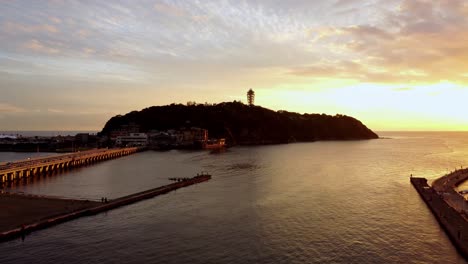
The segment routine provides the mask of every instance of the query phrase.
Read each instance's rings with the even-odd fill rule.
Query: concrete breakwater
[[[28,233],[55,225],[81,217],[93,215],[120,207],[126,205],[134,203],[173,191],[180,188],[207,181],[211,179],[211,175],[200,175],[186,180],[177,182],[156,188],[118,198],[89,208],[55,216],[30,224],[4,232],[0,233],[0,241],[9,240],[18,237],[24,236]]]
[[[53,173],[60,172],[74,168],[89,165],[98,162],[128,155],[138,152],[141,149],[133,147],[134,148],[106,149],[98,149],[82,152],[38,158],[0,164],[0,188],[5,184],[9,184],[30,178]]]
[[[454,245],[465,258],[468,259],[468,220],[464,211],[457,211],[446,202],[442,193],[439,193],[433,188],[427,184],[427,179],[423,178],[418,178],[412,177],[410,181],[432,212],[440,224],[444,229]]]

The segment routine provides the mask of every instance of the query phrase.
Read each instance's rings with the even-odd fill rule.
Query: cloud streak
[[[28,34],[41,32],[52,33],[54,34],[59,32],[58,28],[56,26],[48,24],[36,25],[25,25],[8,21],[3,23],[3,33],[15,35],[13,34]],[[59,21],[56,17],[54,21]]]
[[[357,25],[327,28],[316,40],[331,46],[338,44],[345,55],[332,63],[320,63],[293,69],[289,72],[295,75],[319,76],[332,78],[336,77],[353,78],[361,81],[381,83],[407,82],[430,83],[448,80],[457,83],[468,84],[468,79],[466,78],[468,53],[468,21],[467,17],[468,3],[460,0],[442,1],[404,0],[392,12],[388,12],[382,19],[381,25]],[[350,59],[354,61],[359,61],[359,67],[349,67]]]
[[[60,53],[60,50],[58,49],[45,46],[45,44],[41,42],[36,39],[32,39],[32,40],[25,42],[22,46],[24,49],[35,52],[40,53],[55,54]]]
[[[4,114],[19,113],[23,113],[27,111],[23,108],[7,103],[0,103],[0,114]]]

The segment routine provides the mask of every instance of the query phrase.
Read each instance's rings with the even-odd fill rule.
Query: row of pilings
[[[27,180],[43,176],[64,172],[74,168],[90,165],[99,162],[133,154],[141,150],[138,148],[123,148],[119,149],[99,149],[69,154],[53,156],[42,158],[24,160],[0,165],[0,187],[2,187],[21,182],[28,182]]]

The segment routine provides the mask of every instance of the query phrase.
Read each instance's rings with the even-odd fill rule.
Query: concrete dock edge
[[[464,258],[468,260],[468,223],[465,217],[446,203],[439,193],[438,193],[431,187],[427,183],[427,179],[412,177],[410,180],[412,184],[423,200],[429,208],[452,242],[453,244]]]

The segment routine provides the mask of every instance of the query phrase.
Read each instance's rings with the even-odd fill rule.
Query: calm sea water
[[[166,178],[174,176],[191,176],[201,171],[208,171],[214,176],[211,181],[186,188],[152,199],[94,216],[82,218],[30,234],[24,242],[17,240],[0,244],[0,263],[255,263],[465,263],[409,182],[410,174],[433,179],[457,167],[468,166],[468,133],[401,133],[379,133],[392,139],[344,142],[322,142],[252,147],[235,147],[222,154],[177,151],[161,152],[145,152],[102,163],[38,181],[30,185],[13,187],[11,191],[79,198],[98,199],[103,196],[113,198],[169,183]],[[11,154],[0,153],[0,157],[12,158]]]

